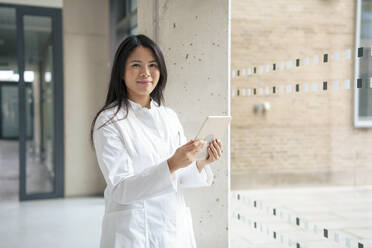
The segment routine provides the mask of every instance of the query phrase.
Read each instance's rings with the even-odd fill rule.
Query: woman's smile
[[[148,80],[138,80],[137,83],[144,85],[151,85],[152,83],[152,81]]]

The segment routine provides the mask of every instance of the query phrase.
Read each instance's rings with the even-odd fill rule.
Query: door
[[[19,86],[18,90],[19,100],[19,137],[20,185],[19,196],[21,200],[63,197],[63,152],[63,108],[62,63],[61,10],[58,9],[22,6],[17,8],[17,52],[19,72]]]

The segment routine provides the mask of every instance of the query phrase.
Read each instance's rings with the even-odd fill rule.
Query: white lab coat
[[[130,101],[128,117],[124,119],[125,111],[121,109],[112,123],[97,129],[113,115],[116,109],[112,108],[101,113],[98,117],[95,125],[94,138],[95,149],[98,162],[107,184],[104,194],[105,200],[105,212],[102,225],[101,248],[192,248],[196,247],[190,210],[185,204],[182,188],[210,186],[213,179],[213,174],[208,164],[199,174],[195,161],[187,167],[170,174],[167,159],[172,156],[177,148],[187,142],[182,126],[175,112],[170,108],[158,105],[155,101],[151,100],[151,109],[143,108],[137,103]]]

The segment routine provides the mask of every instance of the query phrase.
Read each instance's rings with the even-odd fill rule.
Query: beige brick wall
[[[355,129],[353,122],[354,105],[353,100],[353,90],[355,22],[356,0],[270,0],[266,1],[256,0],[247,1],[241,0],[231,0],[231,70],[240,70],[240,76],[232,78],[231,89],[257,89],[257,96],[232,96],[231,109],[233,119],[231,128],[231,146],[232,188],[261,187],[277,185],[359,185],[372,184],[372,153],[368,151],[372,145],[372,129]],[[254,105],[269,102],[272,108],[267,112],[254,112]],[[242,69],[257,67],[257,73],[249,76],[242,76]],[[285,87],[292,84],[292,93],[278,94],[280,84]],[[286,64],[290,59],[293,65],[290,69],[278,70],[281,60]],[[270,95],[258,95],[258,88],[270,87]],[[270,72],[259,73],[259,66],[270,65]],[[338,90],[331,89],[333,80],[338,80],[340,85]],[[328,91],[319,90],[323,81],[328,81]],[[344,89],[344,80],[351,80],[351,90]],[[351,48],[351,59],[345,58],[344,51]],[[313,55],[319,55],[319,64],[312,64]],[[315,81],[319,84],[318,91],[312,92],[312,85]],[[339,61],[332,60],[334,52],[339,52]],[[324,53],[328,53],[328,63],[322,63]],[[305,93],[303,88],[305,83],[309,84],[309,91]],[[305,56],[309,58],[310,64],[304,67]],[[295,84],[300,85],[300,92],[295,92]],[[272,63],[276,63],[277,70],[272,72]],[[276,86],[276,95],[272,94],[272,86]],[[296,59],[300,59],[300,67],[296,67]]]

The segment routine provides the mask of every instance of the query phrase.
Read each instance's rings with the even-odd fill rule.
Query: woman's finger
[[[217,159],[218,159],[218,154],[216,150],[212,144],[210,147],[211,151],[212,150],[214,158]]]
[[[216,141],[213,145],[215,149],[216,150],[219,157],[221,156],[221,149],[217,142]]]
[[[207,148],[207,152],[209,156],[208,157],[208,161],[213,155],[210,149],[209,150],[209,145]]]
[[[191,150],[193,145],[193,141],[192,140],[190,141],[189,142],[185,144],[180,147],[183,151],[190,151]]]
[[[223,151],[222,146],[222,142],[219,140],[217,140],[217,142],[219,146],[220,152],[221,150],[221,156]]]
[[[213,146],[216,151],[218,156],[221,156],[221,150],[219,144],[217,143],[217,139],[213,140],[215,141],[212,141],[210,145]]]
[[[195,148],[195,143],[199,141],[195,140],[191,140],[190,142],[184,145],[184,148],[188,151],[194,150]]]
[[[201,151],[205,144],[205,141],[201,140],[200,141],[196,141],[195,140],[196,144],[192,145],[190,149],[191,152],[195,154],[199,153]]]
[[[208,150],[207,148],[209,156],[208,161],[213,162],[215,160],[214,155],[210,147],[208,147]]]

